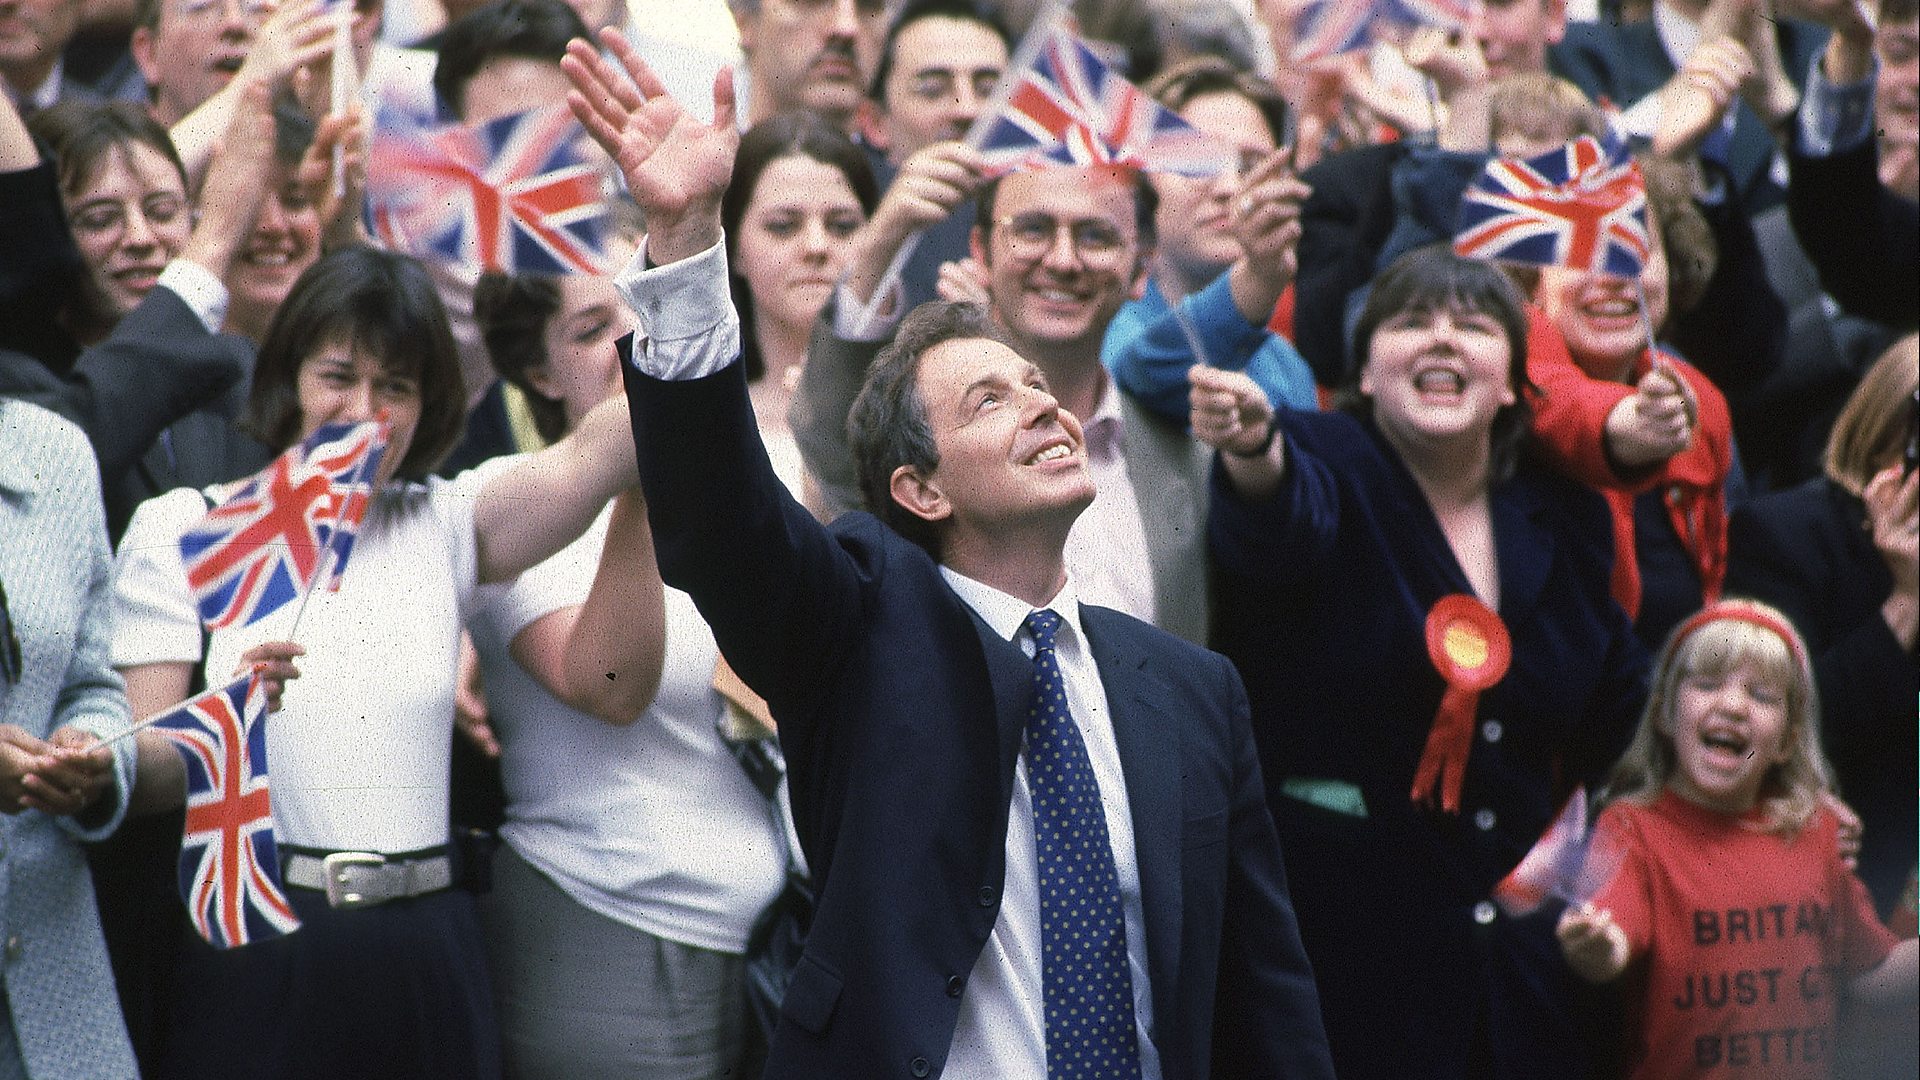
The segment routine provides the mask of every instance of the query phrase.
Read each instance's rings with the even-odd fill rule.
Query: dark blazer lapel
[[[956,598],[971,618],[980,642],[993,696],[998,744],[999,806],[1004,813],[1011,801],[1014,764],[1020,750],[1024,735],[1026,718],[1033,696],[1033,665],[1017,645],[1000,637],[973,609]]]
[[[1126,646],[1120,614],[1082,605],[1081,616],[1088,633],[1089,647],[1104,684],[1111,721],[1126,780],[1145,925],[1149,976],[1152,982],[1155,1016],[1168,1019],[1180,1014],[1174,998],[1181,961],[1183,816],[1180,729],[1160,705],[1166,694],[1146,669],[1148,656]]]

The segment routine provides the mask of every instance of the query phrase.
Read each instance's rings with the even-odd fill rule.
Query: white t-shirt
[[[502,744],[502,770],[508,801],[502,836],[527,862],[544,872],[584,907],[660,938],[727,953],[742,953],[751,924],[782,887],[785,865],[768,802],[755,788],[716,732],[724,705],[712,686],[718,646],[688,595],[666,589],[665,661],[659,691],[649,709],[630,726],[617,727],[561,703],[510,657],[509,644],[520,631],[546,614],[585,602],[604,546],[610,512],[604,511],[584,536],[510,585],[487,585],[480,589],[469,626],[482,661],[492,722]]]
[[[293,638],[308,650],[297,662],[302,677],[287,684],[282,711],[270,715],[267,742],[276,838],[283,843],[318,849],[406,853],[448,842],[448,785],[454,683],[460,627],[471,602],[477,576],[473,507],[484,473],[475,470],[451,481],[434,479],[385,492],[376,500],[355,542],[339,592],[315,591],[295,631],[296,601],[252,625],[215,632],[208,645],[207,680],[216,686],[234,677],[241,653],[257,643]],[[140,505],[121,543],[114,571],[115,628],[112,661],[117,668],[156,662],[197,662],[202,648],[200,627],[177,541],[207,510],[201,492],[183,487]]]

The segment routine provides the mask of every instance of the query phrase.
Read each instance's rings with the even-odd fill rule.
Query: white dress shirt
[[[1025,749],[1016,762],[1005,849],[1006,874],[996,923],[967,981],[944,1074],[949,1077],[1047,1080],[1037,856]],[[1162,1071],[1150,1034],[1153,1017],[1140,884],[1128,796],[1103,681],[1087,645],[1072,577],[1048,607],[1063,618],[1054,651],[1067,688],[1068,706],[1081,733],[1099,787],[1121,898],[1143,1080],[1159,1080]],[[946,583],[999,635],[1016,643],[1030,659],[1036,648],[1023,623],[1034,609],[1024,601],[941,566]]]

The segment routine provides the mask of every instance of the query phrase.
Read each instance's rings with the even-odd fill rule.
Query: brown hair
[[[30,134],[48,146],[62,193],[71,198],[109,153],[130,143],[148,146],[172,164],[181,177],[183,189],[187,186],[186,171],[166,128],[153,119],[146,108],[128,101],[94,102],[66,101],[37,112],[29,123]]]
[[[474,314],[493,367],[500,377],[523,392],[539,435],[550,444],[557,441],[568,432],[564,404],[535,388],[527,372],[545,366],[549,360],[545,342],[546,327],[561,308],[562,293],[559,281],[550,275],[528,273],[516,275],[489,272],[480,278],[473,298]]]
[[[1824,464],[1825,474],[1834,482],[1858,497],[1875,473],[1898,461],[1906,444],[1913,439],[1920,419],[1916,414],[1915,390],[1920,383],[1920,337],[1910,333],[1889,347],[1863,377],[1839,415],[1829,435]]]
[[[1544,72],[1522,72],[1498,78],[1489,87],[1489,108],[1491,125],[1496,137],[1503,132],[1516,131],[1543,142],[1563,144],[1585,134],[1604,140],[1609,130],[1605,114],[1580,88],[1568,81]]]
[[[905,509],[891,495],[892,474],[903,464],[925,475],[939,467],[939,452],[917,380],[922,356],[932,348],[953,340],[1006,341],[984,306],[967,302],[934,301],[918,306],[904,319],[894,340],[879,352],[848,415],[847,430],[862,492],[869,510],[898,532],[938,558],[939,535],[934,525]]]
[[[1166,68],[1143,86],[1142,90],[1172,112],[1182,112],[1194,99],[1215,94],[1231,94],[1247,99],[1262,114],[1274,143],[1281,146],[1287,139],[1288,106],[1275,86],[1266,81],[1238,69],[1224,60],[1208,56],[1198,56]]]
[[[301,434],[303,417],[298,397],[299,366],[317,347],[341,339],[379,359],[385,367],[416,379],[421,397],[421,415],[409,447],[395,474],[397,480],[426,477],[464,433],[466,392],[445,310],[425,268],[410,257],[364,246],[352,246],[324,255],[302,274],[276,312],[260,347],[244,426],[276,453],[291,445]]]

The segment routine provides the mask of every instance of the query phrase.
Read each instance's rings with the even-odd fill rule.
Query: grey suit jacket
[[[1156,626],[1196,644],[1206,645],[1211,629],[1211,578],[1206,551],[1209,450],[1183,430],[1154,415],[1121,390],[1123,425],[1122,450],[1146,531],[1155,602]],[[865,507],[845,423],[871,363],[886,342],[853,342],[833,334],[833,307],[829,305],[815,325],[801,381],[788,418],[805,463],[819,485],[821,500],[830,516]]]
[[[128,707],[119,677],[108,663],[110,565],[96,471],[86,438],[74,425],[33,404],[0,400],[0,573],[23,662],[18,682],[0,681],[0,720],[41,738],[66,725],[106,738],[128,727]],[[0,817],[0,936],[5,953],[0,972],[15,1044],[30,1077],[132,1080],[136,1068],[116,997],[81,841],[103,838],[119,824],[133,780],[132,743],[116,744],[113,786],[83,820],[28,810]]]

